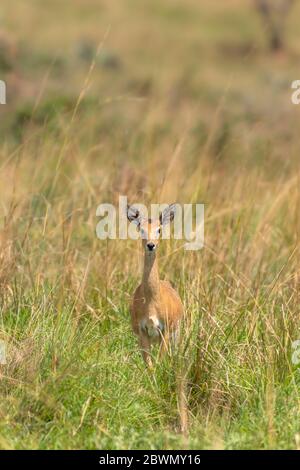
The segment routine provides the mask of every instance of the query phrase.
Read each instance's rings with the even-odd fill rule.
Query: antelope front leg
[[[151,343],[149,338],[148,335],[144,334],[145,333],[140,333],[139,338],[139,342],[141,350],[142,356],[146,364],[151,368],[152,368],[152,361],[150,353],[151,347]]]

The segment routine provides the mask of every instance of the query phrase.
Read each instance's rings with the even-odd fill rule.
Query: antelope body
[[[150,353],[152,344],[157,342],[160,343],[161,351],[167,351],[169,340],[175,337],[179,327],[180,320],[183,315],[183,306],[180,298],[178,294],[168,281],[160,280],[159,275],[156,253],[163,225],[170,223],[174,218],[175,205],[171,205],[165,209],[158,220],[148,220],[143,218],[138,211],[133,208],[128,208],[127,214],[129,221],[134,221],[137,225],[141,235],[144,252],[144,265],[142,281],[134,293],[133,299],[130,310],[132,326],[134,333],[138,336],[140,346],[144,360],[149,365],[151,365],[151,358]]]

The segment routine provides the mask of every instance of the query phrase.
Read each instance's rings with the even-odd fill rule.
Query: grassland
[[[290,83],[299,77],[300,57],[298,25],[299,5],[289,19],[286,53],[269,55],[259,19],[249,3],[239,0],[182,1],[130,0],[119,2],[88,0],[32,0],[28,2],[1,0],[0,27],[10,47],[0,69],[0,79],[7,80],[9,104],[0,108],[0,218],[0,338],[6,342],[8,363],[0,368],[0,447],[4,449],[52,448],[119,449],[225,448],[230,449],[271,448],[294,449],[300,447],[300,371],[291,361],[291,343],[300,337],[299,298],[299,201],[300,108],[291,104]],[[102,202],[117,202],[119,194],[127,195],[130,201],[155,202],[204,202],[206,207],[205,248],[197,252],[184,251],[180,241],[165,242],[160,248],[160,275],[172,280],[180,291],[186,310],[183,339],[174,355],[157,364],[153,372],[146,371],[130,328],[128,304],[139,279],[140,247],[135,241],[99,241],[96,237],[96,207]]]

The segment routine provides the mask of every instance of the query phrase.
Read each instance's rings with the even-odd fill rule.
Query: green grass
[[[7,108],[1,107],[0,182],[0,339],[6,341],[8,364],[0,366],[0,449],[132,449],[244,449],[300,449],[300,369],[292,363],[292,342],[300,338],[299,299],[299,108],[290,104],[290,83],[298,77],[298,30],[291,15],[287,37],[288,49],[280,55],[269,55],[260,23],[250,5],[238,0],[200,2],[196,0],[159,2],[125,1],[117,5],[110,1],[78,0],[64,6],[59,1],[19,2],[18,11],[11,1],[2,0],[0,11],[18,51],[16,58],[7,48],[11,70],[0,69],[0,79],[6,79],[11,95]],[[184,251],[180,241],[163,242],[158,252],[161,277],[170,279],[180,292],[186,310],[181,339],[175,351],[149,371],[142,362],[136,339],[130,329],[129,302],[140,279],[140,245],[132,241],[99,241],[96,236],[96,207],[103,202],[118,203],[118,194],[127,195],[130,202],[205,202],[205,248],[198,252]],[[90,64],[100,42],[100,52]]]

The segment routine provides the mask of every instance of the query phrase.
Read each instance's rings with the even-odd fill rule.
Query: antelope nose
[[[149,242],[148,244],[147,242],[147,247],[149,251],[153,251],[155,248],[155,244],[153,242]]]

